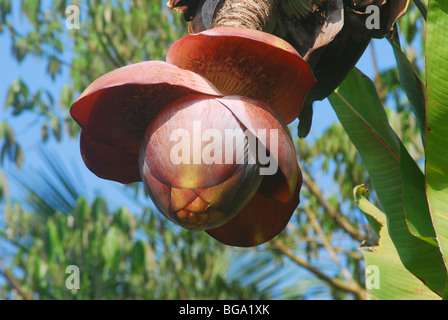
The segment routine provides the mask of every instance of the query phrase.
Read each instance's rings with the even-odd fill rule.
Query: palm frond
[[[76,170],[76,166],[72,164],[71,168],[65,164],[59,155],[45,148],[40,148],[37,156],[42,158],[43,166],[38,168],[24,168],[23,172],[13,174],[14,180],[24,189],[24,193],[28,204],[36,211],[51,216],[57,211],[67,213],[72,211],[78,198],[82,193],[84,183],[80,175],[76,175],[71,169]]]

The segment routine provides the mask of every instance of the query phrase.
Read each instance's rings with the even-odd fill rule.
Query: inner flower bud
[[[188,96],[165,106],[147,128],[140,155],[140,172],[147,191],[158,209],[171,220],[185,228],[193,230],[206,230],[223,225],[241,211],[258,190],[263,178],[260,174],[260,166],[256,160],[256,152],[249,141],[257,141],[254,135],[247,137],[248,131],[228,108],[216,99],[205,96]]]

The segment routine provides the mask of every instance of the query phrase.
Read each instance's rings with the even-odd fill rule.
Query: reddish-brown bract
[[[283,203],[272,200],[265,197],[259,193],[255,194],[251,200],[247,205],[237,216],[221,227],[205,231],[210,235],[217,240],[227,245],[243,247],[248,247],[260,245],[270,240],[283,231],[300,202],[299,195],[302,183],[302,176],[299,172],[297,187],[291,201],[287,203]]]
[[[299,113],[305,96],[315,81],[306,63],[289,44],[278,38],[258,31],[229,28],[220,28],[197,35],[188,36],[173,45],[167,58],[170,63],[151,61],[127,66],[105,74],[90,85],[73,104],[70,112],[82,129],[80,141],[82,157],[87,167],[99,177],[127,184],[142,180],[155,206],[172,221],[188,229],[205,230],[214,238],[226,244],[237,246],[253,246],[266,242],[283,230],[298,204],[302,180],[296,157],[293,141],[286,124],[294,120]],[[240,130],[246,132],[258,142],[256,150],[266,150],[278,170],[268,175],[260,174],[267,164],[247,162],[250,149],[245,148],[243,158],[235,149],[231,149],[235,161],[201,162],[196,164],[192,154],[186,163],[172,162],[173,141],[170,136],[177,128],[194,135],[196,129],[195,122],[200,123],[200,134],[212,129],[225,136],[225,130]],[[210,140],[200,140],[200,150],[207,147]],[[229,147],[226,141],[216,142],[225,150]],[[274,140],[270,130],[276,133]]]
[[[81,95],[71,107],[71,114],[81,127],[83,136],[81,150],[86,166],[101,178],[126,183],[141,181],[139,177],[134,174],[127,176],[110,163],[121,164],[122,168],[127,167],[129,172],[138,172],[138,156],[144,133],[148,125],[159,111],[165,106],[183,96],[199,93],[214,96],[222,95],[212,84],[202,77],[194,73],[163,62],[155,61],[150,61],[131,65],[117,69],[102,76],[92,83]]]
[[[196,72],[209,80],[222,92],[226,95],[238,95],[253,98],[269,104],[280,113],[286,123],[290,123],[298,117],[306,94],[316,82],[307,64],[292,46],[285,41],[275,36],[259,31],[240,28],[222,27],[204,31],[200,33],[187,35],[176,42],[171,46],[167,54],[166,61],[182,68]]]

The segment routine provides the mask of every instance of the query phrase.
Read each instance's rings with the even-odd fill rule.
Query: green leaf
[[[136,227],[136,222],[135,218],[132,214],[127,208],[123,207],[119,209],[118,213],[115,214],[113,219],[117,226],[122,232],[130,237],[131,237],[137,226]]]
[[[401,50],[398,37],[394,39],[388,39],[393,49],[398,69],[400,82],[410,102],[412,110],[416,117],[419,126],[423,142],[424,138],[426,117],[425,112],[425,100],[426,102],[424,86],[417,73],[414,67]]]
[[[131,271],[134,273],[140,274],[144,272],[145,268],[145,246],[143,242],[144,241],[137,241],[131,251]]]
[[[437,241],[435,239],[436,235],[432,223],[425,191],[425,178],[422,172],[415,162],[407,152],[403,145],[401,145],[401,171],[403,182],[403,194],[406,216],[408,227],[411,233],[435,246],[438,247]]]
[[[108,231],[105,236],[102,248],[102,254],[105,261],[106,265],[115,272],[119,271],[118,270],[121,259],[122,241],[122,235],[120,230],[112,226]]]
[[[61,62],[57,57],[53,56],[51,56],[48,62],[48,66],[47,69],[52,79],[54,80],[57,73],[58,74],[61,70]]]
[[[46,238],[46,243],[47,253],[50,260],[54,260],[56,256],[57,255],[61,255],[62,253],[62,249],[59,236],[58,230],[56,224],[51,219],[49,222],[48,220],[46,227],[47,231]]]
[[[389,125],[385,111],[382,106],[374,85],[370,79],[354,69],[348,76],[337,90],[329,99],[339,119],[351,140],[356,147],[366,168],[384,212],[387,216],[390,235],[403,264],[408,270],[422,280],[434,291],[440,295],[444,292],[447,274],[442,257],[438,248],[414,236],[408,229],[406,217],[406,207],[404,193],[402,173],[401,153],[405,150],[397,136]],[[388,285],[384,285],[382,290],[388,290]],[[406,191],[416,191],[410,189]]]
[[[131,28],[133,36],[134,36],[137,41],[141,41],[143,38],[146,32],[146,22],[148,18],[147,17],[146,13],[137,9],[132,14]]]
[[[17,60],[19,63],[23,61],[28,53],[30,49],[27,42],[25,38],[18,38],[14,40],[12,50],[14,56]]]
[[[45,121],[42,126],[41,131],[42,140],[45,142],[48,140],[48,126],[46,121]]]
[[[5,109],[14,104],[16,93],[15,82],[13,82],[13,83],[8,91],[7,99],[6,100],[4,105]]]
[[[0,23],[3,24],[6,20],[6,16],[11,13],[11,0],[0,0]],[[0,32],[2,30],[0,26]]]
[[[61,124],[58,118],[54,117],[51,120],[51,124],[53,133],[56,138],[58,142],[61,142],[62,136]]]
[[[94,25],[96,29],[100,32],[103,32],[104,30],[104,6],[103,4],[99,4],[95,12],[94,19]]]
[[[24,157],[22,149],[19,145],[16,145],[15,151],[14,160],[16,164],[19,169],[22,167]]]
[[[40,10],[40,0],[22,0],[21,12],[26,14],[28,18],[33,25],[36,25],[38,21],[38,17]]]
[[[448,32],[448,1],[430,0],[428,10],[426,48],[426,87],[427,109],[426,144],[426,188],[432,219],[442,253],[446,261],[448,257],[448,128],[447,124],[448,114]]]
[[[133,273],[141,274],[145,272],[151,272],[155,270],[156,264],[155,254],[150,245],[146,242],[139,240],[135,244],[131,252],[131,269]]]
[[[88,202],[86,198],[84,197],[79,197],[76,202],[76,204],[74,208],[73,209],[73,214],[75,222],[81,226],[84,226],[86,222],[88,219],[90,212],[90,207]]]
[[[9,198],[9,190],[7,178],[6,176],[0,168],[0,201],[2,201],[4,197]]]
[[[62,108],[66,108],[70,107],[73,102],[73,96],[71,88],[68,84],[66,84],[61,91],[60,96],[60,105]]]
[[[364,257],[366,265],[366,285],[370,299],[393,300],[399,299],[402,300],[441,299],[411,273],[407,269],[404,265],[390,236],[386,215],[380,209],[375,206],[365,197],[366,189],[364,186],[359,186],[354,189],[355,199],[359,207],[365,214],[368,219],[374,219],[381,227],[379,234],[380,238],[378,245],[374,246],[364,246],[360,248]],[[372,269],[372,273],[368,272]]]
[[[103,223],[108,213],[107,214],[107,209],[106,204],[104,199],[97,197],[94,202],[92,206],[92,211],[93,221]]]

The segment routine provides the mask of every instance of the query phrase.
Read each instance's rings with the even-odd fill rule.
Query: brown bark
[[[227,0],[222,4],[212,25],[213,28],[220,27],[237,27],[253,29],[263,31],[265,31],[272,15],[278,0]]]

